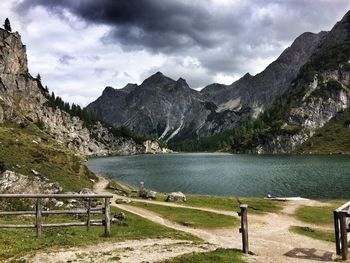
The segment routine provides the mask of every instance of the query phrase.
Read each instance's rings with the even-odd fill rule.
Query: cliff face
[[[285,97],[292,96],[284,116],[285,123],[300,127],[299,133],[291,134],[275,135],[273,139],[262,144],[251,151],[261,153],[289,153],[295,151],[299,145],[307,142],[321,128],[325,125],[333,118],[340,114],[350,106],[350,11],[338,22],[326,36],[314,53],[300,75],[305,77],[300,77],[293,83],[289,87],[289,94],[284,95]],[[312,76],[313,80],[305,82],[306,75]],[[299,95],[291,96],[293,92]]]
[[[144,146],[136,144],[133,140],[113,136],[109,129],[100,124],[97,124],[89,129],[85,127],[83,122],[78,117],[74,117],[61,110],[45,106],[46,99],[43,93],[40,89],[38,81],[30,76],[27,65],[26,48],[22,43],[19,33],[11,33],[0,28],[0,123],[5,123],[10,122],[20,125],[26,122],[40,123],[42,127],[58,141],[77,153],[84,155],[127,154],[136,154],[144,151]]]
[[[255,148],[252,152],[255,153],[290,153],[296,150],[298,146],[306,142],[321,128],[333,118],[350,106],[350,91],[349,87],[350,79],[350,71],[338,70],[340,71],[331,71],[325,72],[321,75],[316,76],[314,81],[307,86],[306,93],[300,101],[300,102],[293,105],[286,114],[286,123],[302,127],[298,133],[291,135],[278,135],[271,140]],[[334,85],[336,86],[328,90],[327,95],[321,91],[327,89],[327,85]]]
[[[301,35],[295,40],[291,46],[284,50],[282,54],[263,71],[253,77],[248,73],[237,81],[230,85],[213,84],[204,88],[201,92],[211,100],[215,102],[218,107],[219,111],[247,108],[251,108],[255,116],[272,103],[274,99],[283,94],[288,88],[292,80],[295,79],[301,67],[308,61],[310,57],[324,39],[327,34],[326,32],[321,32],[317,34],[311,33],[305,33]]]

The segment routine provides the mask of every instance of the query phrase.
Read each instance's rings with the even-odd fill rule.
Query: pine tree
[[[9,19],[7,18],[6,17],[4,25],[4,29],[10,32],[12,31]]]

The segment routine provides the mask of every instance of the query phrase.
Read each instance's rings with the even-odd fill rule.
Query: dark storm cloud
[[[247,70],[244,66],[245,62],[254,58],[269,59],[277,56],[285,45],[290,45],[293,39],[305,31],[319,31],[323,29],[329,30],[331,25],[335,23],[350,7],[350,0],[243,0],[227,1],[201,0],[56,0],[25,0],[16,7],[18,12],[26,12],[32,7],[41,6],[54,13],[61,14],[66,10],[74,14],[89,23],[109,25],[111,29],[101,40],[107,45],[112,44],[121,45],[124,50],[140,50],[145,49],[151,52],[169,55],[190,56],[197,58],[201,65],[214,74],[219,72],[240,74]]]

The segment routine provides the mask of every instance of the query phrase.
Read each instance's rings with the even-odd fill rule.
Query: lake
[[[124,156],[96,158],[88,160],[87,165],[92,171],[107,177],[111,177],[135,187],[139,187],[140,182],[144,182],[145,186],[156,191],[163,192],[181,191],[185,193],[212,195],[227,195],[261,197],[271,194],[277,196],[298,196],[310,198],[331,199],[350,198],[350,157],[341,155],[236,155],[220,153],[177,153],[171,154]]]

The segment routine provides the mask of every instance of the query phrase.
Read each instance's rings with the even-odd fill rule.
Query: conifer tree
[[[4,29],[10,32],[12,31],[9,19],[7,18],[6,17],[4,25]]]

